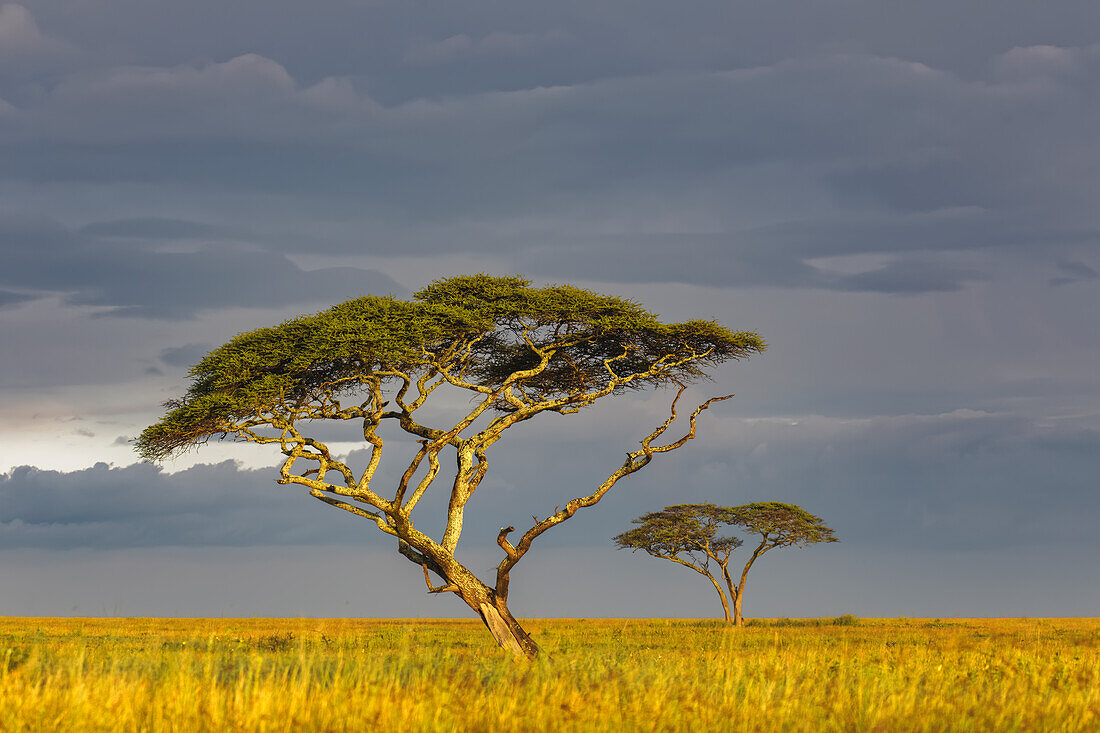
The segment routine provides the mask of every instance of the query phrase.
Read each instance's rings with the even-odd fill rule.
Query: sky
[[[927,0],[488,2],[209,0],[0,0],[0,589],[0,615],[81,615],[434,617],[470,615],[458,599],[426,595],[421,574],[372,525],[273,482],[278,455],[257,445],[214,444],[159,466],[139,462],[129,441],[187,387],[187,367],[232,336],[367,293],[405,297],[437,278],[469,273],[523,274],[537,283],[567,282],[636,300],[668,320],[703,318],[762,333],[768,352],[719,369],[688,397],[737,393],[703,415],[697,439],[621,483],[599,504],[545,535],[513,573],[510,607],[518,617],[719,616],[710,583],[670,563],[615,549],[611,539],[642,513],[681,502],[791,501],[824,518],[841,542],[772,552],[749,574],[745,616],[1095,616],[1100,608],[1100,205],[1100,5],[1093,0]],[[469,511],[459,558],[483,572],[499,562],[496,529],[541,514],[598,484],[667,412],[669,393],[636,394],[578,415],[533,421],[497,456]],[[337,437],[340,452],[362,461],[354,436]],[[404,466],[382,463],[391,480]]]

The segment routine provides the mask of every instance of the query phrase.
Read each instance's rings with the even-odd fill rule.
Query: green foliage
[[[608,393],[705,377],[705,368],[765,350],[764,341],[755,332],[729,330],[713,321],[664,324],[635,302],[566,285],[533,288],[525,278],[475,275],[440,279],[415,294],[413,301],[368,295],[341,303],[319,314],[297,317],[276,326],[243,333],[210,353],[189,371],[192,382],[183,398],[166,403],[168,414],[141,434],[136,448],[145,460],[160,460],[218,434],[237,433],[241,424],[264,424],[279,429],[293,423],[303,405],[323,403],[343,394],[364,395],[368,387],[445,373],[452,379],[472,387],[501,388],[507,381],[531,400],[572,399],[578,408],[591,403],[590,395],[606,389]],[[536,374],[516,376],[537,365],[548,354],[550,361]],[[495,407],[502,413],[514,408],[502,399]]]
[[[741,545],[742,541],[734,537],[717,537],[718,528],[722,525],[740,527],[764,538],[766,548],[822,542],[836,542],[834,531],[823,524],[823,520],[796,505],[778,502],[760,502],[732,507],[721,507],[710,503],[671,505],[660,511],[645,514],[631,522],[639,526],[615,537],[614,541],[620,548],[641,549],[655,556],[666,557],[701,549],[706,545],[717,554]]]
[[[717,531],[724,518],[725,509],[712,504],[686,504],[669,506],[660,511],[648,513],[632,521],[636,527],[613,538],[620,549],[643,550],[652,555],[666,558],[683,553],[702,552],[725,553],[741,545],[742,541],[734,537],[718,537]]]
[[[733,507],[721,507],[710,503],[671,505],[658,512],[648,513],[632,521],[638,526],[613,538],[619,548],[642,549],[649,554],[689,567],[710,578],[721,598],[727,621],[741,626],[740,600],[743,596],[747,574],[754,563],[762,554],[777,547],[836,541],[833,530],[825,526],[820,518],[795,505],[778,502],[759,502]],[[740,582],[735,582],[727,570],[733,550],[742,544],[742,540],[733,536],[719,537],[717,533],[720,526],[740,527],[760,537],[744,565]],[[715,561],[720,567],[735,611],[731,619],[727,599],[709,568],[709,561]],[[836,623],[846,625],[855,617],[842,617]]]
[[[837,541],[833,530],[825,525],[821,518],[808,512],[797,505],[779,502],[759,502],[728,508],[723,512],[722,522],[741,527],[750,532],[765,538],[769,547],[777,547],[795,545],[800,547],[806,544]]]

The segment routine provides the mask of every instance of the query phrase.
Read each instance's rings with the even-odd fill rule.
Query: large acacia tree
[[[709,368],[765,350],[765,344],[755,332],[732,331],[709,319],[665,324],[637,303],[566,285],[533,288],[526,278],[476,275],[442,279],[417,292],[412,301],[367,295],[276,326],[243,333],[210,353],[190,370],[191,384],[183,398],[168,403],[166,416],[143,432],[136,447],[145,460],[161,460],[218,436],[276,446],[285,457],[277,482],[303,486],[318,500],[366,519],[397,541],[399,553],[422,568],[429,593],[454,592],[476,612],[501,646],[530,658],[539,650],[507,606],[510,574],[541,534],[598,502],[617,482],[694,437],[698,415],[726,394],[697,405],[679,439],[665,439],[686,385],[706,376]],[[455,558],[467,504],[487,473],[489,451],[513,428],[544,413],[573,414],[600,401],[635,390],[676,386],[669,417],[650,431],[607,478],[575,497],[565,486],[552,512],[538,519],[513,543],[509,538],[515,527],[503,527],[495,540],[503,553],[493,578],[483,580]],[[412,435],[419,445],[400,478],[388,491],[371,483],[384,453],[383,424]],[[318,421],[351,421],[370,447],[366,465],[353,468],[335,457],[314,428]],[[426,493],[443,482],[449,495],[442,535],[434,538],[414,526],[413,512]],[[471,399],[458,419],[439,425],[421,417],[423,407],[440,387],[467,393]],[[444,473],[441,458],[449,451],[454,468]]]
[[[793,504],[778,502],[759,502],[732,507],[721,507],[710,503],[673,505],[656,512],[647,513],[631,522],[637,526],[615,537],[614,541],[620,549],[643,550],[652,556],[662,558],[692,569],[710,579],[721,600],[726,621],[739,627],[743,626],[742,603],[749,570],[760,556],[775,548],[837,541],[833,530],[825,525],[822,519]],[[760,537],[744,565],[738,581],[734,582],[729,571],[733,551],[744,543],[738,537],[718,535],[722,526],[739,527]],[[711,567],[712,561],[722,574],[729,596],[728,600]]]

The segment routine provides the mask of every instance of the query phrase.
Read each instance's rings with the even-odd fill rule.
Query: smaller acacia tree
[[[710,503],[674,505],[643,515],[632,522],[638,526],[613,538],[620,549],[643,550],[652,556],[666,559],[692,569],[708,578],[714,586],[721,600],[726,621],[739,627],[743,626],[742,603],[748,572],[762,554],[773,548],[837,541],[832,529],[824,525],[823,520],[796,505],[778,502],[759,502],[733,507],[720,507]],[[728,570],[733,551],[744,543],[740,538],[717,536],[721,525],[740,527],[761,538],[744,565],[738,583],[734,582]],[[728,599],[710,568],[712,560],[720,569],[728,591]]]

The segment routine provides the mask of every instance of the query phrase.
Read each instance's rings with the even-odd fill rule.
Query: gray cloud
[[[1080,45],[1093,42],[1100,13],[1090,0],[1063,0],[1055,13],[1026,0],[1004,0],[996,17],[982,0],[938,0],[883,9],[873,0],[776,0],[767,4],[710,0],[693,3],[689,12],[656,0],[613,0],[599,4],[480,1],[428,12],[416,4],[361,5],[332,0],[318,0],[307,15],[291,0],[244,0],[229,7],[195,7],[186,11],[163,0],[113,0],[104,6],[33,3],[40,28],[95,53],[99,61],[124,59],[129,64],[175,64],[195,58],[227,58],[247,50],[285,60],[286,66],[311,79],[358,70],[387,96],[408,98],[442,93],[461,94],[473,89],[509,89],[584,81],[640,69],[717,69],[769,63],[782,58],[841,50],[911,58],[957,71],[986,70],[989,56],[1012,48],[1037,43]],[[559,30],[577,37],[578,42],[534,56],[510,56],[507,63],[454,63],[416,67],[403,61],[411,46],[465,35],[474,44],[490,35],[539,36]]]
[[[189,366],[198,363],[204,355],[214,348],[212,344],[197,343],[189,344],[178,347],[171,347],[162,351],[159,356],[160,360],[166,365],[176,367]]]
[[[118,68],[67,80],[7,121],[8,139],[116,147],[165,142],[296,143],[307,157],[344,147],[384,166],[398,162],[423,182],[444,172],[499,189],[505,176],[515,186],[517,167],[537,174],[539,192],[642,182],[658,172],[663,180],[691,180],[706,172],[777,160],[825,167],[812,173],[836,188],[912,210],[1003,204],[1025,189],[1058,187],[1045,177],[990,176],[1012,172],[1050,159],[1049,147],[1036,147],[1043,130],[1063,134],[1065,146],[1080,142],[1091,128],[1059,116],[1060,105],[1079,108],[1089,89],[1089,75],[965,80],[921,64],[874,56],[828,56],[731,71],[610,78],[577,85],[494,92],[384,106],[335,76],[310,85],[300,83],[277,61],[253,54],[196,66]],[[1081,68],[1091,67],[1099,53],[1091,49],[1058,49]],[[465,167],[476,161],[475,176]],[[326,145],[308,149],[319,138]]]
[[[669,504],[707,500],[729,505],[759,500],[791,500],[826,518],[845,542],[857,547],[934,547],[962,551],[1034,544],[1097,543],[1091,519],[1100,508],[1094,482],[1095,457],[1100,449],[1100,431],[1092,427],[1040,422],[1011,415],[958,410],[946,414],[847,419],[806,416],[795,419],[741,419],[709,415],[695,443],[656,462],[615,489],[596,510],[584,512],[539,542],[547,547],[606,546],[609,537],[635,515]],[[0,478],[0,518],[5,546],[96,546],[312,544],[352,540],[355,527],[384,544],[384,537],[358,519],[320,505],[292,488],[273,486],[276,469],[243,470],[228,462],[167,474],[145,463],[113,469],[104,464],[70,474],[22,467]],[[608,440],[598,440],[616,421],[559,418],[511,439],[511,450],[490,455],[491,470],[467,516],[465,547],[471,552],[493,553],[496,528],[545,512],[574,493],[598,483],[615,462]],[[430,494],[418,512],[418,526],[432,533],[446,507],[442,497]],[[392,445],[376,483],[387,486],[400,470]],[[350,457],[351,466],[363,464],[363,453]],[[625,445],[635,438],[615,428]]]
[[[275,60],[256,54],[175,66],[110,67],[68,77],[0,121],[0,157],[11,180],[211,185],[233,191],[311,199],[320,197],[343,218],[370,202],[369,238],[347,234],[311,245],[336,253],[410,254],[508,251],[545,274],[559,275],[554,249],[588,246],[613,229],[642,252],[655,229],[688,255],[626,256],[611,245],[598,272],[607,280],[669,280],[711,285],[759,284],[879,292],[948,292],[987,275],[980,268],[945,261],[938,252],[1021,245],[1041,247],[1095,246],[1099,225],[1091,201],[1074,193],[1100,185],[1082,162],[1100,154],[1092,139],[1100,120],[1089,104],[1100,47],[1026,47],[1000,53],[984,78],[967,78],[920,63],[866,54],[833,54],[724,71],[680,71],[605,78],[577,84],[378,103],[347,76],[301,81]],[[126,217],[87,224],[80,233],[143,241],[242,237],[293,252],[292,239],[174,217]],[[778,196],[785,187],[808,201],[831,195],[839,204],[826,216],[738,209],[736,202],[765,169]],[[885,263],[880,271],[833,276],[805,262],[806,257],[858,253],[924,253]],[[658,200],[671,221],[706,221],[706,225],[667,224],[639,202]],[[423,237],[387,236],[412,224],[429,227]],[[573,231],[544,230],[541,221],[571,221]],[[467,235],[453,236],[456,224],[481,223]],[[692,270],[683,264],[703,258],[718,266]],[[705,237],[720,243],[698,249]]]
[[[381,272],[356,268],[333,268],[305,271],[280,254],[242,250],[228,246],[205,245],[193,252],[164,252],[140,243],[115,243],[77,233],[48,220],[22,217],[0,220],[0,248],[7,264],[0,274],[0,283],[67,294],[69,304],[110,308],[104,315],[152,318],[188,318],[198,311],[231,306],[279,306],[289,303],[328,303],[371,292],[376,294],[403,293],[403,288]]]
[[[1063,262],[1058,264],[1058,268],[1062,274],[1049,280],[1049,284],[1053,286],[1060,286],[1084,280],[1091,280],[1100,278],[1100,273],[1082,262],[1072,262]]]
[[[438,41],[419,40],[412,43],[403,59],[416,66],[426,66],[453,62],[460,59],[482,57],[497,57],[512,58],[519,56],[538,54],[546,50],[569,43],[573,38],[570,34],[559,29],[553,29],[540,33],[520,33],[494,32],[475,38],[463,33],[452,35]]]
[[[992,15],[985,0],[934,0],[883,7],[877,0],[667,3],[662,0],[544,3],[486,0],[430,9],[404,3],[271,0],[189,5],[156,0],[108,0],[96,3],[27,2],[0,10],[0,287],[5,435],[43,461],[130,460],[117,435],[134,435],[179,388],[177,370],[232,334],[369,291],[402,293],[388,275],[410,284],[462,271],[518,272],[627,295],[675,319],[703,316],[762,331],[773,348],[712,386],[740,394],[687,450],[655,465],[545,541],[550,551],[539,571],[564,578],[639,513],[674,501],[788,498],[834,521],[845,543],[832,553],[802,553],[768,592],[834,597],[843,613],[850,598],[873,596],[851,568],[870,569],[891,613],[1026,612],[1004,591],[969,594],[980,576],[1015,588],[1032,552],[1061,560],[1097,553],[1086,518],[1095,514],[1098,337],[1094,325],[1098,256],[1100,6],[1092,0],[1003,0]],[[0,505],[4,525],[7,558],[52,547],[121,547],[138,561],[157,543],[320,543],[346,526],[350,543],[373,534],[359,520],[305,499],[305,515],[262,473],[219,466],[174,475],[129,468],[10,474],[2,485],[32,489]],[[589,487],[638,439],[623,428],[651,421],[649,406],[630,403],[586,420],[550,422],[496,457],[467,528],[475,562],[491,566],[497,528],[554,509],[548,482]],[[1049,609],[1090,608],[1078,578],[1046,572],[1038,588]],[[613,551],[608,573],[645,589],[650,563]],[[46,592],[33,564],[4,583]],[[590,613],[560,590],[538,608]],[[87,415],[94,440],[49,416]],[[257,521],[227,494],[265,504]],[[654,581],[679,598],[676,569]],[[842,592],[819,578],[858,577]],[[75,487],[94,486],[97,507]],[[78,553],[56,552],[58,568]]]
[[[603,238],[570,245],[543,246],[519,257],[523,269],[550,277],[571,277],[577,261],[583,261],[588,278],[614,282],[676,282],[701,284],[716,287],[774,287],[910,294],[959,290],[967,283],[985,279],[989,276],[972,267],[937,259],[936,250],[968,250],[991,246],[992,229],[980,237],[965,240],[936,237],[936,222],[909,222],[909,226],[882,222],[819,222],[814,225],[769,228],[728,235],[667,235]],[[814,263],[815,259],[884,252],[896,252],[886,264],[869,264],[857,272],[841,272]]]
[[[0,308],[13,306],[35,299],[35,296],[21,293],[4,290],[0,290]]]
[[[87,469],[68,473],[21,467],[0,477],[0,547],[91,548],[168,546],[245,546],[271,544],[325,544],[355,539],[357,529],[307,495],[273,484],[274,471],[247,471],[227,462],[216,465],[202,465],[170,475],[147,463],[117,469],[101,463]]]
[[[1090,519],[1100,507],[1093,477],[1100,433],[1090,426],[1050,425],[1012,415],[959,410],[939,415],[909,415],[847,420],[810,416],[781,420],[720,419],[721,424],[709,426],[693,456],[680,455],[663,465],[654,464],[655,475],[647,476],[653,505],[660,503],[662,486],[676,484],[680,496],[735,504],[747,501],[780,499],[796,502],[828,519],[843,541],[862,547],[934,547],[957,551],[1068,543],[1097,545]]]
[[[950,291],[959,290],[966,282],[982,279],[980,275],[972,270],[946,267],[935,263],[910,258],[894,261],[882,267],[855,274],[834,277],[836,289],[852,292],[874,292],[908,294],[924,293],[932,291]]]
[[[80,228],[79,232],[97,237],[137,238],[148,240],[166,240],[223,238],[226,233],[224,228],[213,225],[179,219],[156,217],[143,217],[90,223]]]
[[[68,44],[56,38],[47,35],[42,32],[30,11],[24,5],[13,3],[0,4],[0,58],[13,62],[17,60],[61,54],[69,50]]]

